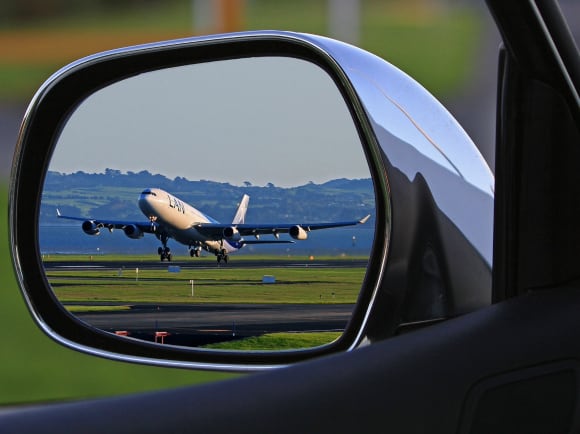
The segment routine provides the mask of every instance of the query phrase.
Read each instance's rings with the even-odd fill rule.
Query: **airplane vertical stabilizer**
[[[238,208],[236,213],[232,222],[232,224],[243,224],[245,221],[245,217],[248,207],[249,200],[249,196],[246,194],[244,194]]]

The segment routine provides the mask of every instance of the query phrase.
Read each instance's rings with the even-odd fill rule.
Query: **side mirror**
[[[161,365],[213,369],[254,370],[280,366],[360,346],[490,305],[494,178],[475,146],[450,114],[419,84],[389,63],[358,48],[322,37],[284,32],[250,32],[158,43],[106,52],[79,60],[53,75],[36,94],[25,116],[14,159],[10,205],[10,223],[13,260],[23,293],[37,324],[51,337],[70,348],[106,357]],[[128,256],[135,243],[146,247],[151,254]],[[267,347],[250,340],[266,335],[274,343]],[[242,249],[258,255],[230,257],[231,251]]]

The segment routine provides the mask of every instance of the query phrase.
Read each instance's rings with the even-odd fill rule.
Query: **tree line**
[[[151,173],[147,171],[123,173],[114,169],[108,169],[101,173],[91,173],[79,172],[68,174],[48,172],[45,182],[41,211],[41,221],[56,222],[56,207],[64,214],[95,218],[144,219],[137,205],[138,196],[144,188],[160,188],[169,192],[220,221],[230,222],[243,194],[250,194],[250,204],[246,220],[254,222],[285,222],[349,220],[362,217],[368,214],[374,215],[374,191],[371,179],[336,179],[320,184],[310,183],[294,187],[277,187],[272,182],[264,186],[256,186],[247,181],[241,186],[207,180],[192,181],[181,177],[170,179],[163,175]]]

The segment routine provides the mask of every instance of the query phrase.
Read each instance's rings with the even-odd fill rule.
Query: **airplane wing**
[[[157,232],[159,224],[149,221],[144,222],[126,221],[115,220],[97,219],[88,218],[73,216],[63,216],[57,208],[57,217],[60,218],[78,221],[83,221],[83,230],[88,233],[91,229],[94,231],[103,228],[111,230],[116,229],[120,229],[124,230],[128,227],[135,227],[144,233],[153,233]]]
[[[241,237],[246,236],[253,236],[257,238],[261,235],[273,235],[277,237],[280,234],[289,234],[296,239],[306,239],[306,233],[315,230],[358,225],[363,224],[371,217],[368,215],[359,220],[337,222],[319,223],[301,223],[265,224],[232,224],[210,223],[199,223],[194,226],[200,233],[207,237],[214,239],[228,238],[237,235]],[[245,241],[246,244],[250,244],[250,241]]]

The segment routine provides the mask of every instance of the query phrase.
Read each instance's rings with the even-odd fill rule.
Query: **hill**
[[[63,224],[56,217],[56,207],[64,214],[92,218],[106,218],[140,220],[145,219],[137,205],[139,195],[143,189],[151,187],[164,189],[220,221],[231,221],[237,205],[243,194],[250,195],[250,205],[246,219],[255,223],[268,222],[286,222],[348,220],[374,214],[374,193],[371,179],[336,179],[320,184],[311,183],[289,188],[278,187],[272,184],[265,186],[255,186],[247,183],[243,187],[206,180],[193,181],[178,177],[172,180],[163,175],[151,173],[147,171],[122,173],[118,170],[108,169],[103,173],[91,173],[79,172],[68,174],[48,172],[43,193],[40,218],[41,224]]]

